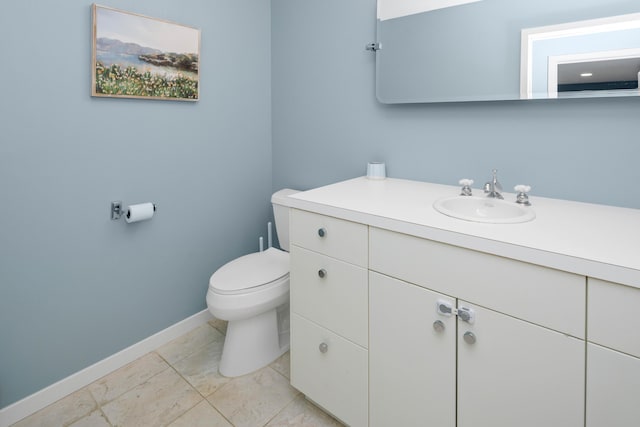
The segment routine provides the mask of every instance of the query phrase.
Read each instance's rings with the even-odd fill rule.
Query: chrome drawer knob
[[[319,351],[322,353],[326,353],[328,350],[328,345],[324,342],[319,345]]]
[[[318,276],[321,278],[325,278],[327,274],[327,271],[324,269],[320,269],[318,272]]]
[[[440,320],[436,320],[433,324],[433,328],[436,332],[440,333],[444,331],[445,329],[445,324]]]
[[[320,228],[319,230],[318,228],[318,236],[322,238],[326,236],[327,232],[328,231],[324,228]]]
[[[464,333],[463,337],[464,341],[468,344],[475,344],[476,342],[476,337],[474,333],[469,331],[468,331]]]

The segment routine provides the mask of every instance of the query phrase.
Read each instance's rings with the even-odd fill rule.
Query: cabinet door
[[[587,354],[587,427],[625,427],[638,425],[640,418],[640,407],[638,403],[638,396],[640,385],[640,359],[612,350],[589,343]]]
[[[573,427],[584,426],[585,348],[584,341],[486,309],[459,301],[459,307],[472,307],[476,316],[473,325],[458,319],[458,427],[490,426],[495,427]]]
[[[370,327],[369,347],[370,427],[407,426],[426,426],[455,427],[455,390],[456,322],[454,317],[445,317],[436,313],[436,304],[438,300],[448,301],[455,308],[455,300],[414,285],[371,272],[369,277]],[[443,322],[433,328],[436,321]]]

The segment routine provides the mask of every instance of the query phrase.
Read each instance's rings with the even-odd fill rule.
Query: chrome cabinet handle
[[[327,271],[325,269],[322,269],[318,270],[318,276],[321,278],[325,278],[327,274]]]
[[[464,333],[463,337],[464,341],[468,344],[475,344],[476,342],[476,337],[474,333],[469,331],[468,331]]]
[[[317,234],[318,232],[318,236],[322,238],[326,236],[327,232],[328,231],[324,228],[319,228]]]
[[[444,331],[445,329],[445,324],[440,320],[436,320],[433,324],[433,328],[436,332],[440,333]]]
[[[328,350],[328,345],[324,342],[319,345],[319,351],[322,353],[326,353]]]

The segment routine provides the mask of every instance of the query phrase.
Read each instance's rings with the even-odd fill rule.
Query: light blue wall
[[[205,295],[210,274],[226,261],[256,249],[270,214],[271,175],[270,60],[270,4],[262,0],[144,0],[140,1],[110,0],[103,4],[200,28],[202,32],[201,69],[201,99],[198,103],[90,98],[91,17],[89,0],[52,1],[48,0],[4,2],[0,19],[0,83],[0,280],[0,408],[67,376],[206,308]],[[152,201],[158,204],[158,213],[151,221],[128,225],[108,219],[111,200],[133,203]]]
[[[532,184],[534,195],[640,208],[640,192],[635,188],[640,180],[638,126],[640,114],[640,98],[525,101],[408,105],[381,105],[375,98],[375,56],[364,50],[365,45],[375,40],[376,16],[376,0],[272,0],[272,60],[274,188],[289,186],[305,189],[363,175],[369,160],[385,160],[389,176],[455,185],[460,177],[469,177],[481,185],[489,177],[491,168],[499,169],[500,180],[507,190],[519,183]]]
[[[503,184],[529,183],[541,195],[640,208],[636,184],[640,177],[636,163],[640,153],[636,129],[640,110],[640,99],[578,100],[384,106],[375,101],[374,57],[363,48],[375,38],[375,0],[271,0],[240,0],[228,1],[112,0],[107,5],[202,28],[201,102],[189,103],[90,98],[90,2],[77,0],[55,3],[40,1],[6,3],[0,16],[0,50],[2,54],[0,110],[0,346],[0,408],[7,405],[205,308],[204,296],[210,273],[229,259],[254,250],[269,214],[270,190],[290,186],[304,189],[362,175],[368,160],[385,160],[390,176],[454,184],[461,176],[483,181],[493,167],[499,168]],[[150,201],[158,203],[158,213],[152,221],[130,225],[109,220],[109,202],[118,199],[131,203]]]

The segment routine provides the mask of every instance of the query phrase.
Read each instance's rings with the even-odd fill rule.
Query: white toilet
[[[271,247],[264,251],[246,255],[229,262],[217,270],[210,278],[206,300],[209,311],[217,318],[228,321],[227,331],[219,367],[219,371],[223,376],[234,377],[252,372],[269,364],[289,349],[289,208],[282,205],[282,201],[288,196],[298,191],[285,189],[273,194],[271,200],[273,207],[277,233],[282,250]]]

